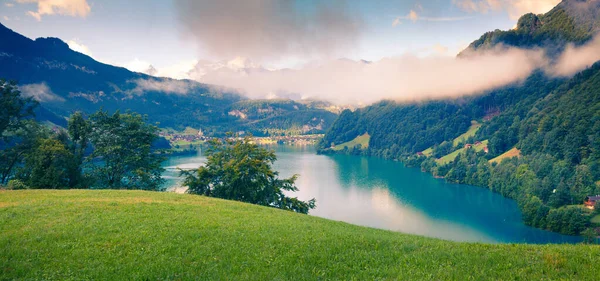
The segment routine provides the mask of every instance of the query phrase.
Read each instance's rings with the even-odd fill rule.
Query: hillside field
[[[340,151],[344,149],[346,146],[349,150],[350,149],[354,148],[356,145],[360,144],[362,149],[365,149],[369,147],[370,136],[367,132],[363,135],[359,136],[352,140],[351,141],[340,144],[332,148],[335,151]]]
[[[0,191],[0,279],[5,280],[216,280],[369,280],[395,279],[406,280],[537,280],[546,279],[591,280],[600,275],[600,247],[585,245],[493,245],[451,242],[356,226],[345,223],[258,206],[191,195],[135,191]]]

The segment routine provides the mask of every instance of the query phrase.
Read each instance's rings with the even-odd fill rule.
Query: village
[[[201,129],[197,130],[189,128],[186,128],[186,130],[182,132],[171,131],[169,130],[164,130],[160,132],[159,136],[168,140],[171,146],[174,151],[189,150],[196,150],[200,145],[213,138],[205,135]],[[254,142],[261,145],[271,145],[275,144],[284,145],[305,146],[316,145],[323,136],[322,134],[312,134],[308,135],[294,135],[276,136],[256,137],[252,137]],[[236,133],[236,135],[241,138],[248,133],[241,131]]]

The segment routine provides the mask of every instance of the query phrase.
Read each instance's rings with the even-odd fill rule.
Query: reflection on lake
[[[279,171],[281,177],[288,177],[298,173],[297,187],[301,190],[293,195],[303,200],[317,198],[317,209],[311,210],[310,215],[366,226],[457,241],[469,241],[499,243],[514,242],[541,243],[568,243],[579,242],[580,238],[561,235],[525,226],[522,222],[516,203],[484,188],[447,183],[417,169],[405,168],[401,163],[375,158],[341,155],[326,156],[316,155],[314,147],[273,146],[279,158],[273,167]],[[205,161],[203,156],[174,156],[163,164],[167,170],[164,175],[171,190],[177,189],[180,181],[177,168],[188,169],[198,168]]]

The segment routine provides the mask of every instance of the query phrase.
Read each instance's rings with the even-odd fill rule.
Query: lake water
[[[278,160],[273,166],[284,178],[298,173],[297,187],[301,190],[293,194],[303,200],[317,198],[317,209],[311,210],[310,215],[346,222],[353,224],[457,241],[496,243],[570,243],[581,242],[580,238],[557,234],[525,226],[521,220],[521,215],[515,201],[503,197],[484,188],[464,185],[446,183],[443,179],[435,179],[431,175],[414,168],[407,168],[398,162],[374,158],[343,155],[317,155],[314,147],[271,146],[276,152]],[[164,174],[169,190],[177,190],[180,182],[177,167],[184,169],[197,168],[206,160],[203,156],[175,156],[163,163],[166,170]]]

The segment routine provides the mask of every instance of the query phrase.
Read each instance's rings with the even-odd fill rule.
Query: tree
[[[36,146],[39,139],[45,138],[48,136],[48,132],[43,127],[33,120],[21,120],[19,127],[11,128],[11,130],[5,132],[5,142],[0,141],[0,184],[5,184],[14,176],[16,168],[20,166],[24,160],[26,155],[30,153]]]
[[[25,158],[25,165],[20,169],[18,177],[23,180],[26,185],[36,188],[45,189],[60,189],[69,187],[69,174],[73,157],[72,153],[65,147],[63,143],[55,139],[39,139],[35,148],[30,151]]]
[[[162,170],[161,163],[165,158],[154,151],[151,146],[153,141],[158,138],[158,127],[146,123],[147,118],[135,113],[122,114],[118,112],[111,115],[101,110],[89,117],[91,131],[89,137],[94,149],[91,157],[97,159],[90,168],[93,176],[96,180],[96,188],[120,188],[129,189],[160,190],[164,181],[161,177]]]
[[[33,116],[33,110],[38,104],[31,98],[22,97],[15,82],[8,82],[3,79],[0,79],[0,108],[3,110],[0,110],[0,141],[4,139],[6,131],[19,127],[22,120],[27,118]]]
[[[71,166],[69,170],[69,187],[85,187],[87,183],[83,175],[83,166],[86,150],[88,146],[91,130],[91,126],[89,122],[85,120],[81,112],[77,112],[70,116],[68,123],[69,146],[72,157]]]
[[[278,172],[274,171],[271,166],[276,159],[275,153],[252,143],[250,136],[240,140],[232,138],[223,141],[215,139],[209,142],[209,147],[206,151],[207,159],[206,165],[195,171],[181,171],[181,175],[185,177],[184,185],[189,187],[188,193],[215,197],[277,208],[306,214],[311,209],[315,208],[315,199],[305,202],[298,199],[285,196],[284,191],[292,192],[299,190],[294,185],[297,175],[287,179],[278,179]]]
[[[0,79],[0,177],[0,184],[6,184],[14,174],[15,168],[21,164],[27,151],[32,148],[41,130],[40,126],[30,119],[33,115],[33,110],[37,103],[30,98],[22,97],[20,92],[14,82],[10,82]]]

